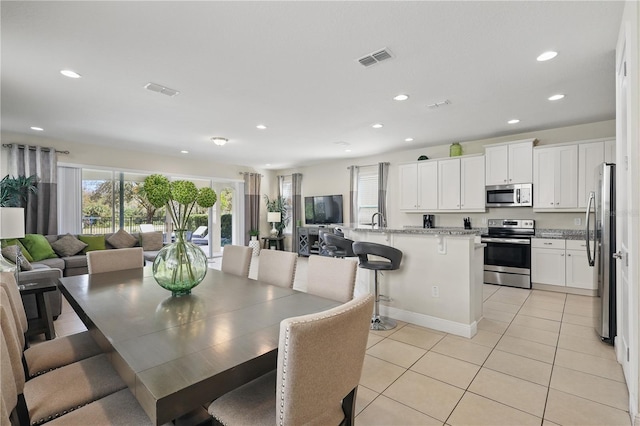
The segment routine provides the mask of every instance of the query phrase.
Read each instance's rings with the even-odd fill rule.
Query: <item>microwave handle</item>
[[[519,188],[515,190],[515,200],[516,204],[520,204],[520,200],[521,198],[520,193],[521,189]]]

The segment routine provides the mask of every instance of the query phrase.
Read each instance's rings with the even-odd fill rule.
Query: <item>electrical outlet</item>
[[[439,287],[437,286],[433,286],[432,289],[432,297],[437,298],[439,297]]]
[[[578,226],[582,225],[582,220],[579,216],[578,218],[574,218],[574,225]]]

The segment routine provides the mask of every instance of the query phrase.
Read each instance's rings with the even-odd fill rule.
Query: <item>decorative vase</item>
[[[154,278],[160,286],[172,292],[172,296],[179,296],[191,294],[191,289],[198,285],[204,278],[207,272],[207,258],[203,251],[197,246],[187,241],[185,237],[186,230],[175,230],[176,241],[162,248],[156,257],[153,263],[153,274]]]
[[[261,250],[260,246],[260,242],[257,238],[257,236],[251,236],[248,246],[252,248],[253,251],[252,256],[255,257],[259,256],[260,250]]]
[[[462,154],[462,146],[457,142],[450,144],[450,157],[461,156]]]

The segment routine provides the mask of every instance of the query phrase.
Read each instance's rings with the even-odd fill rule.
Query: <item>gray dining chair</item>
[[[276,250],[267,250],[260,251],[257,279],[259,281],[282,287],[292,288],[294,283],[297,260],[297,256],[295,253]]]
[[[87,259],[88,273],[93,274],[131,269],[142,268],[145,264],[143,247],[135,247],[113,250],[98,250],[87,252]]]
[[[252,255],[253,251],[251,247],[234,245],[224,245],[223,252],[221,270],[224,272],[243,277],[248,277],[250,268]]]
[[[353,260],[321,256],[310,256],[308,261],[307,280],[307,292],[344,303],[352,299],[354,294],[355,283],[357,267],[357,262]]]
[[[28,323],[21,296],[12,273],[2,272],[0,276],[0,285],[7,293],[9,305],[15,322],[19,343],[24,349],[25,372],[29,378],[68,364],[100,354],[102,350],[92,337],[90,333],[86,331],[42,342],[30,348],[24,334],[28,331]]]
[[[249,425],[266,424],[291,425],[314,424],[323,425],[354,424],[356,394],[361,375],[369,330],[370,317],[373,306],[373,296],[365,295],[334,308],[319,313],[284,319],[280,325],[280,331],[277,370],[266,374],[220,397],[209,406],[208,411],[220,425]]]
[[[8,296],[3,288],[0,288],[0,316],[1,340],[6,344],[9,356],[1,360],[3,373],[7,370],[12,372],[18,396],[15,411],[21,425],[40,424],[60,416],[79,407],[126,388],[126,385],[112,366],[107,355],[102,354],[73,363],[32,378],[27,381],[24,373],[22,357],[22,349],[18,340],[18,334],[12,312],[9,306]],[[13,411],[10,407],[6,407],[6,412]]]

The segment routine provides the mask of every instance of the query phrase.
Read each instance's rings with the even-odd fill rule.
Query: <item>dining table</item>
[[[154,424],[163,424],[191,413],[224,394],[276,368],[280,321],[286,318],[315,313],[338,306],[338,302],[293,289],[280,287],[209,268],[203,281],[188,295],[178,297],[156,284],[150,267],[128,270],[59,278],[59,288],[111,362]]]

